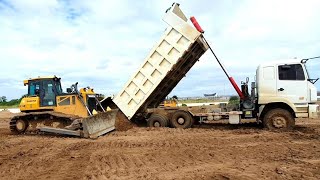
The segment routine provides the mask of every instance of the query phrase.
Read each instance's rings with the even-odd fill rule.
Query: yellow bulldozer
[[[176,107],[178,106],[178,102],[177,98],[173,97],[171,98],[167,98],[160,103],[159,107]]]
[[[60,80],[62,79],[55,76],[51,76],[49,77],[41,77],[24,80],[24,85],[28,87],[28,94],[21,101],[19,106],[21,113],[13,117],[10,122],[10,126],[11,132],[19,134],[37,132],[48,132],[91,138],[95,138],[99,136],[115,129],[115,117],[117,113],[117,110],[105,111],[106,107],[103,107],[97,97],[97,95],[92,88],[88,87],[78,90],[77,83],[74,84],[63,93]]]

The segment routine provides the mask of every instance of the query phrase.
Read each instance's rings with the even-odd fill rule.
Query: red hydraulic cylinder
[[[234,80],[233,77],[228,77],[230,82],[238,94],[240,98],[240,99],[244,99],[244,96],[242,92]]]
[[[201,27],[193,15],[190,19],[193,24],[197,30],[201,33],[204,33],[204,31]]]
[[[204,39],[208,46],[210,50],[216,59],[218,63],[222,69],[232,85],[236,91],[240,98],[240,99],[244,99],[245,98],[242,92],[239,87],[236,83],[234,79],[232,78],[234,77],[231,77],[224,66],[220,61],[214,52],[209,44],[206,40],[205,37]]]
[[[203,38],[211,51],[214,56],[222,69],[228,78],[230,82],[236,91],[240,98],[240,99],[244,99],[245,98],[242,92],[238,86],[233,78],[233,77],[230,76],[226,70],[226,69],[215,54],[208,42],[207,42],[205,38]],[[190,19],[193,24],[197,30],[201,33],[204,33],[204,31],[199,24],[195,18],[195,17],[192,16]]]

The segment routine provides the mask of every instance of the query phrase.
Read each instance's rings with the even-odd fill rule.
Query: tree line
[[[19,105],[21,101],[24,96],[20,97],[22,98],[17,99],[13,99],[9,101],[8,101],[6,96],[0,96],[0,106],[12,106]]]

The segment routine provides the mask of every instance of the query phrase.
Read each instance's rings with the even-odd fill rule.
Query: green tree
[[[0,98],[0,102],[7,102],[7,100],[6,96],[1,96]]]
[[[240,100],[238,96],[231,96],[229,99],[229,104],[239,104],[240,103],[239,99]]]
[[[24,98],[28,96],[28,94],[26,94],[22,95],[19,99],[19,104],[20,102],[23,98]]]
[[[24,96],[20,96],[22,97],[18,99],[13,99],[9,101],[7,99],[5,96],[0,96],[0,106],[18,106],[20,103],[22,99],[22,98],[26,97],[26,95],[22,95]]]

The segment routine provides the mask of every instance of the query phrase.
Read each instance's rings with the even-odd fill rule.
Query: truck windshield
[[[318,80],[319,79],[318,75],[320,74],[320,70],[319,65],[320,67],[320,61],[315,61],[317,60],[311,61],[313,60],[309,61],[308,61],[304,63],[308,75],[308,79],[311,83],[315,84]]]

